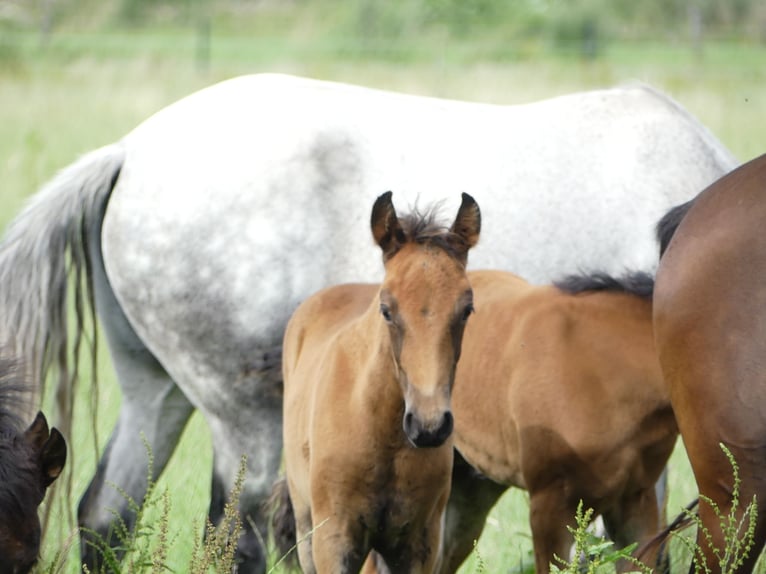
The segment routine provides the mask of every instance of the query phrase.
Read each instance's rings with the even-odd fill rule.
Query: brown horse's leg
[[[738,508],[735,519],[739,522],[745,509],[756,495],[758,505],[755,529],[756,543],[741,566],[735,570],[728,566],[726,572],[737,573],[751,573],[763,547],[762,543],[758,543],[766,538],[766,480],[761,471],[766,454],[762,447],[746,448],[727,445],[738,467],[741,481]],[[716,447],[706,449],[694,449],[690,454],[701,494],[708,498],[718,507],[719,513],[726,517],[731,513],[733,482],[732,469],[721,450]],[[700,518],[711,536],[713,546],[723,555],[727,542],[721,528],[721,520],[717,515],[710,503],[700,500],[699,511]],[[719,560],[704,533],[698,531],[697,542],[709,567],[712,572],[720,572]],[[718,444],[711,440],[710,444]]]
[[[564,495],[565,484],[556,482],[541,490],[530,493],[530,522],[533,539],[536,569],[536,574],[548,574],[550,570],[550,564],[554,559],[554,554],[564,560],[568,560],[569,551],[574,540],[567,528],[567,524],[574,524],[576,508],[569,504]]]
[[[633,543],[641,544],[657,534],[661,528],[656,493],[654,485],[635,493],[626,494],[622,497],[617,506],[603,513],[604,522],[608,533],[617,548],[623,548]],[[641,558],[643,562],[656,571],[660,571],[657,563],[660,544],[651,547]],[[635,567],[631,562],[624,560],[617,564],[617,572],[634,571]]]

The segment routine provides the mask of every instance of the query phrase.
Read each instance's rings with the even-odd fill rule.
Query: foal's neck
[[[402,421],[404,413],[404,398],[399,380],[399,374],[389,333],[389,328],[380,315],[378,296],[376,296],[371,305],[347,333],[350,342],[364,354],[358,358],[356,378],[354,388],[354,398],[359,412],[363,412],[373,420],[375,425],[399,431],[386,433],[392,437],[401,435],[401,440],[406,441],[402,428]]]

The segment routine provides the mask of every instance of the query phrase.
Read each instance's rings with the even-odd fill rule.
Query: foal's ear
[[[392,195],[392,191],[388,191],[378,197],[373,206],[371,217],[371,228],[374,240],[379,245],[383,252],[384,262],[392,257],[406,240],[405,236],[398,219],[391,199]]]
[[[61,473],[65,465],[67,453],[67,448],[65,439],[57,429],[53,428],[50,433],[50,436],[43,447],[40,457],[41,467],[46,487],[50,485]]]
[[[462,193],[462,201],[455,220],[450,231],[461,237],[465,242],[467,250],[473,247],[478,241],[481,228],[481,215],[479,207],[473,197],[466,193]]]
[[[45,417],[42,412],[38,412],[33,422],[24,433],[25,440],[36,451],[40,451],[49,438],[49,428]]]

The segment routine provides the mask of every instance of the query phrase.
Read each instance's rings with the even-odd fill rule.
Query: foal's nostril
[[[412,413],[408,412],[404,415],[403,426],[404,430],[408,438],[414,446],[419,448],[438,447],[442,445],[452,433],[454,425],[454,420],[451,412],[446,411],[443,415],[437,426],[424,427],[421,421],[416,418]]]
[[[446,440],[451,434],[453,430],[454,425],[454,421],[453,416],[450,411],[446,411],[444,415],[441,425],[437,433],[441,438],[442,436],[442,441]]]

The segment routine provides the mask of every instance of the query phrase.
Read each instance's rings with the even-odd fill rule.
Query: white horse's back
[[[345,229],[345,236],[332,238],[331,280],[375,280],[378,268],[370,262],[373,247],[351,261],[335,258],[350,243],[366,235],[365,207],[380,193],[391,188],[409,204],[456,196],[463,190],[476,196],[486,214],[485,233],[471,266],[509,268],[537,283],[579,268],[605,267],[616,272],[626,266],[651,270],[657,262],[652,226],[668,207],[684,201],[737,164],[730,154],[696,121],[664,96],[640,86],[571,95],[523,106],[499,106],[440,100],[278,75],[258,75],[233,79],[194,94],[151,118],[126,138],[129,157],[112,201],[118,217],[140,219],[148,227],[153,219],[161,230],[168,222],[207,213],[218,204],[227,215],[237,209],[248,222],[234,228],[250,235],[248,247],[279,249],[292,242],[328,241],[329,229]],[[336,221],[316,221],[310,197],[332,206]],[[127,180],[136,171],[142,180]]]

